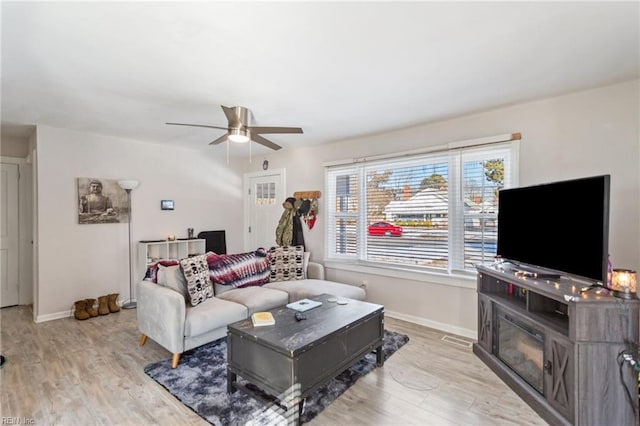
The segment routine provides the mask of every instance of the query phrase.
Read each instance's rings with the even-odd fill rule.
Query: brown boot
[[[89,314],[86,310],[86,306],[87,304],[85,300],[79,300],[74,303],[75,307],[74,317],[79,320],[85,320],[90,318]]]
[[[95,303],[96,303],[96,299],[86,299],[85,301],[87,305],[86,306],[86,310],[90,317],[97,317],[98,313],[94,307]]]
[[[110,312],[113,313],[120,311],[120,308],[117,303],[118,293],[114,293],[116,294],[109,294],[108,297],[108,307]]]
[[[98,314],[101,315],[106,315],[110,313],[108,305],[108,296],[102,296],[98,297]]]

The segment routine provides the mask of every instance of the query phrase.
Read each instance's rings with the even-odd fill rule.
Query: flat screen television
[[[538,267],[572,275],[605,284],[607,279],[610,188],[610,175],[601,175],[524,187],[499,190],[498,204],[497,256],[516,264],[522,263],[529,266]]]

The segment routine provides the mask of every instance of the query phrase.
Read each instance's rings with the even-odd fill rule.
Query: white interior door
[[[283,211],[282,203],[286,200],[284,185],[284,169],[249,174],[245,176],[245,190],[246,198],[245,205],[247,214],[246,218],[247,224],[246,229],[245,250],[250,251],[260,247],[267,249],[276,245],[275,231]]]
[[[19,273],[18,275],[19,261],[18,186],[18,164],[1,163],[0,182],[1,187],[0,196],[0,221],[1,225],[0,236],[1,245],[0,250],[1,264],[0,275],[0,307],[12,306],[19,304]]]

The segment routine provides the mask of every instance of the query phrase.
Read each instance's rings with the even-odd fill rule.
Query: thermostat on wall
[[[164,210],[174,210],[174,200],[161,200],[161,209]]]

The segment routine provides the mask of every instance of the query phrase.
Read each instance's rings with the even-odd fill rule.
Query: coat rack
[[[303,215],[303,219],[310,231],[313,228],[317,218],[318,210],[318,200],[321,196],[321,191],[298,191],[293,193],[294,199],[301,200],[307,200],[310,204],[308,211]]]
[[[294,198],[299,199],[319,199],[321,196],[321,191],[298,191],[293,194]]]

